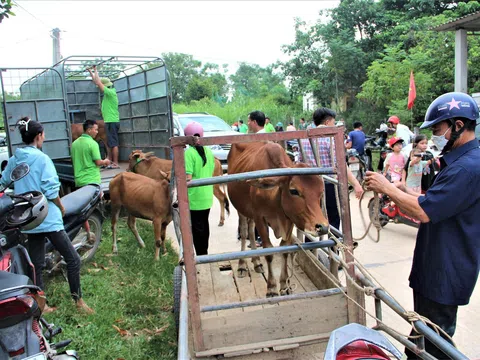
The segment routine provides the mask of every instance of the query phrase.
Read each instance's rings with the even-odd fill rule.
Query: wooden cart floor
[[[330,332],[348,322],[346,301],[341,293],[325,297],[293,300],[272,304],[258,305],[249,307],[201,313],[202,331],[206,351],[201,352],[201,357],[211,354],[223,354],[232,356],[237,348],[247,353],[256,347],[257,352],[266,348],[284,351],[270,351],[269,355],[264,352],[259,353],[249,352],[253,359],[316,358],[323,351]],[[217,305],[266,298],[266,260],[261,258],[265,273],[255,273],[251,259],[247,259],[248,275],[242,278],[237,276],[238,260],[209,264],[197,265],[197,276],[200,300],[200,306]],[[290,282],[294,289],[294,294],[319,290],[299,265],[295,262]],[[278,281],[280,271],[281,257],[277,254],[274,258],[274,273]],[[314,357],[306,356],[305,350],[310,347],[314,351]],[[291,262],[289,258],[289,275],[292,271]],[[294,356],[295,352],[303,355]],[[218,351],[224,348],[226,352]],[[298,346],[304,344],[308,346]]]
[[[216,305],[265,298],[267,289],[267,265],[265,259],[261,258],[265,274],[255,272],[251,260],[247,259],[248,270],[248,275],[242,278],[237,275],[238,260],[217,263],[197,265],[197,275],[199,290],[200,302],[200,306]],[[318,290],[312,282],[297,263],[295,263],[293,275],[290,281],[294,289],[294,293],[301,293]],[[230,313],[245,312],[282,305],[282,303],[274,305],[260,305],[251,307],[227,310]],[[280,271],[280,258],[276,256],[274,262],[274,272],[277,276],[277,282]],[[207,318],[217,316],[219,312],[202,313],[202,318]],[[290,259],[289,260],[289,275],[292,271]]]

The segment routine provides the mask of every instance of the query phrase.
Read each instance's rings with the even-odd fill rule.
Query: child
[[[297,145],[294,145],[292,149],[293,151],[294,158],[294,162],[297,163],[299,162],[299,150]]]
[[[435,170],[432,163],[434,159],[433,154],[427,150],[428,148],[427,137],[424,135],[419,135],[415,137],[413,144],[413,148],[409,158],[405,166],[402,176],[402,184],[418,193],[423,193],[427,191],[433,180]],[[425,164],[425,166],[420,166],[420,164]],[[412,164],[412,158],[414,161]],[[421,173],[419,173],[421,167]]]
[[[393,150],[393,152],[388,154],[385,160],[385,165],[384,174],[386,177],[389,176],[392,183],[397,183],[401,182],[402,178],[402,173],[406,163],[406,159],[405,155],[401,152],[403,145],[403,141],[401,138],[393,137],[388,142],[390,146]]]

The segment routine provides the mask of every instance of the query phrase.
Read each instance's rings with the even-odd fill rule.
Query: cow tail
[[[229,202],[227,195],[225,193],[224,202],[224,206],[228,216],[230,215]]]

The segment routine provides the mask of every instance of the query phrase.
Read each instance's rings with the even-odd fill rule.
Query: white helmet
[[[6,223],[11,227],[21,228],[23,230],[31,230],[42,224],[48,213],[48,203],[46,197],[40,192],[36,191],[32,191],[21,194],[12,196],[15,202],[14,208],[6,219]]]

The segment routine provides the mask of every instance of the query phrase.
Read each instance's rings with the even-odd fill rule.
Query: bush
[[[238,97],[231,101],[224,104],[206,98],[188,103],[188,104],[183,103],[173,104],[173,109],[176,113],[199,112],[206,112],[219,117],[231,124],[241,119],[246,121],[249,113],[255,110],[259,110],[264,112],[266,116],[270,117],[272,124],[279,122],[287,123],[294,120],[298,123],[298,121],[303,114],[301,102],[297,99],[292,100],[292,104],[279,104],[274,97],[269,96],[264,98],[258,98]]]

